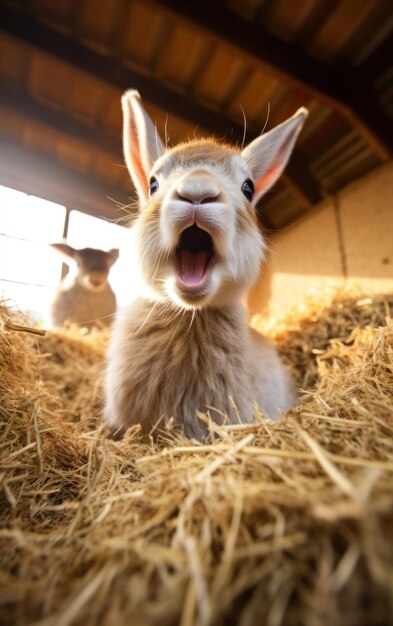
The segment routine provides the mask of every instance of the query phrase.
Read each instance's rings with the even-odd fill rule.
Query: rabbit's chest
[[[181,415],[183,420],[188,414],[194,420],[196,411],[216,410],[232,415],[234,402],[244,413],[252,412],[250,405],[254,383],[252,370],[247,358],[247,338],[233,319],[222,316],[218,319],[208,319],[200,317],[189,320],[184,319],[182,323],[169,325],[153,320],[137,333],[128,335],[130,343],[128,352],[132,357],[132,364],[128,374],[135,381],[134,394],[134,401],[137,394],[142,399],[145,410],[168,416]]]

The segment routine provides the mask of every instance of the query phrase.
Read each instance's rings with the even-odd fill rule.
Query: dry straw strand
[[[322,292],[302,307],[273,320],[255,319],[253,323],[272,338],[302,391],[300,403],[275,424],[259,415],[254,425],[215,426],[207,412],[200,415],[212,429],[211,443],[199,444],[171,431],[154,433],[156,440],[142,440],[138,428],[130,429],[122,441],[111,441],[101,423],[102,379],[108,331],[94,331],[86,336],[77,329],[49,331],[44,335],[23,331],[34,328],[28,319],[0,304],[0,625],[108,626],[131,623],[140,626],[303,625],[371,626],[392,623],[393,519],[393,361],[392,294],[364,295],[350,288],[335,292]]]

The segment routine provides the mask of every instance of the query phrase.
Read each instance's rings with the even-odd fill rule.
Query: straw
[[[301,391],[299,405],[285,413],[277,424],[261,418],[254,425],[218,426],[211,423],[213,444],[197,444],[169,431],[156,442],[141,439],[138,427],[130,429],[123,440],[112,441],[101,421],[102,379],[109,332],[97,331],[85,336],[79,330],[49,331],[44,336],[18,331],[18,326],[33,328],[32,322],[0,305],[0,624],[53,626],[172,625],[301,625],[369,626],[393,623],[393,354],[392,295],[368,296],[349,288],[337,292],[321,292],[301,308],[275,319],[254,318],[253,325],[267,333],[276,344]]]

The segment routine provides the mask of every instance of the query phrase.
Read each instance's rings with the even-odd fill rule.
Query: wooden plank
[[[69,209],[76,209],[94,216],[112,220],[117,219],[124,214],[111,198],[124,205],[128,203],[129,199],[124,191],[115,186],[105,184],[91,176],[84,175],[56,162],[52,157],[46,156],[40,152],[4,138],[0,138],[0,184],[64,205]]]
[[[42,23],[33,14],[0,5],[0,28],[5,32],[39,49],[68,63],[78,69],[86,72],[101,80],[122,90],[133,88],[138,89],[146,100],[194,124],[198,124],[208,130],[235,143],[242,140],[243,131],[222,115],[199,104],[189,95],[175,92],[171,89],[119,63],[117,59],[88,48],[67,34],[56,31]]]
[[[380,46],[376,48],[373,52],[356,70],[359,75],[359,80],[364,80],[368,85],[373,85],[379,77],[381,77],[392,67],[393,47],[393,33],[391,33]]]
[[[296,160],[291,158],[284,171],[285,181],[292,191],[303,205],[309,208],[318,203],[322,198],[321,190],[315,179],[310,172],[309,166],[305,158],[298,152]]]
[[[1,105],[27,118],[35,121],[73,138],[87,143],[96,148],[107,152],[115,156],[123,163],[122,144],[121,137],[116,137],[97,126],[91,125],[71,116],[67,111],[60,110],[38,101],[25,92],[17,91],[11,91],[0,84],[0,99]]]
[[[121,89],[132,87],[139,89],[146,100],[195,124],[196,122],[207,130],[234,143],[241,143],[243,139],[243,129],[219,113],[210,110],[194,101],[190,96],[174,93],[166,87],[121,65],[117,61],[87,48],[67,35],[52,30],[32,17],[27,18],[24,13],[0,6],[0,21],[4,30],[30,44],[100,79]],[[60,112],[28,99],[24,102],[13,93],[6,96],[10,107],[15,106],[25,115],[36,119],[72,136],[79,138],[110,152],[114,152],[116,139],[95,127],[91,127]],[[308,208],[320,200],[321,196],[316,193],[317,183],[308,170],[299,163],[296,165],[297,175],[296,180],[291,180],[290,169],[285,175],[292,189],[299,188],[305,204]],[[248,131],[246,141],[252,140],[256,134]],[[297,154],[295,149],[290,164],[296,164]]]
[[[295,32],[295,39],[304,49],[309,44],[318,31],[334,12],[339,4],[340,0],[319,0],[313,4],[302,26]]]
[[[241,19],[222,5],[219,10],[218,19],[212,19],[211,0],[186,3],[182,0],[145,0],[152,5],[188,23],[190,27],[199,29],[201,33],[215,39],[216,43],[228,45],[236,54],[241,54],[251,62],[277,75],[288,84],[303,89],[324,103],[337,109],[355,125],[382,160],[387,161],[393,153],[393,122],[379,105],[373,96],[371,86],[368,90],[363,83],[356,80],[356,73],[350,68],[329,67],[311,56],[298,46],[287,43],[270,33],[261,29],[259,25]]]
[[[80,141],[84,141],[95,148],[108,152],[121,162],[123,162],[121,143],[121,137],[117,138],[98,127],[92,126],[72,117],[66,112],[60,111],[40,102],[23,92],[14,92],[0,85],[0,100],[3,106],[25,117]],[[321,199],[317,183],[310,173],[304,158],[298,154],[298,158],[290,161],[282,178],[306,207],[310,208]]]

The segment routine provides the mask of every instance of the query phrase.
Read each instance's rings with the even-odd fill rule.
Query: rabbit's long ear
[[[164,146],[151,119],[143,107],[138,90],[129,90],[122,97],[123,123],[123,145],[125,160],[132,179],[138,193],[141,203],[145,201],[148,195],[149,177],[149,173],[154,163],[165,151]]]
[[[255,192],[253,201],[254,205],[259,199],[277,180],[282,173],[289,159],[295,144],[298,135],[309,112],[304,108],[300,108],[292,117],[263,135],[254,140],[242,151],[242,155],[251,170],[253,176],[255,187]]]
[[[51,247],[59,252],[64,256],[68,258],[75,258],[77,252],[74,248],[67,244],[63,243],[51,243],[50,246]]]
[[[111,266],[116,262],[119,257],[119,249],[115,248],[117,249],[112,249],[109,251],[107,253],[110,266]]]

